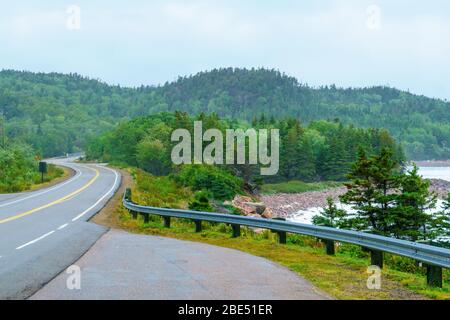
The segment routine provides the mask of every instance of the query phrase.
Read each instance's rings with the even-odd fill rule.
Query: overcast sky
[[[154,85],[174,80],[180,75],[187,75],[219,67],[261,67],[274,68],[296,77],[302,82],[315,86],[329,84],[347,87],[354,86],[388,85],[429,96],[450,99],[450,0],[388,0],[384,1],[346,0],[291,1],[287,0],[241,0],[143,1],[47,0],[33,1],[23,0],[15,2],[0,0],[0,69],[12,69],[51,72],[74,72],[115,84],[134,86],[143,84]]]

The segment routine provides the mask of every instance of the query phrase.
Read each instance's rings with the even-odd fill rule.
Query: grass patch
[[[40,173],[33,173],[32,178],[29,182],[23,181],[20,185],[20,187],[16,187],[12,189],[0,187],[0,193],[11,193],[27,191],[31,191],[47,187],[58,183],[66,179],[71,175],[73,171],[69,168],[56,166],[52,164],[47,164],[47,172],[44,176],[43,182],[42,182]]]
[[[186,209],[190,201],[194,200],[194,194],[189,188],[180,186],[168,176],[156,177],[139,169],[131,169],[131,174],[137,186],[133,190],[133,201],[136,203],[142,203],[148,206],[167,208]]]
[[[342,186],[343,184],[339,182],[334,182],[330,181],[326,182],[308,183],[300,181],[295,180],[293,181],[285,182],[274,184],[266,184],[262,186],[261,191],[262,194],[290,193],[300,193],[312,191],[320,191],[334,188]]]
[[[34,179],[34,184],[29,187],[28,190],[34,190],[39,189],[53,185],[58,183],[68,178],[72,174],[72,170],[68,168],[56,166],[52,164],[47,164],[47,173],[44,174],[44,181],[42,184],[40,173]]]

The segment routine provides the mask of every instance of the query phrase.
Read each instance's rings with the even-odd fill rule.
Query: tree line
[[[255,118],[252,123],[242,120],[221,119],[217,114],[201,114],[195,117],[183,112],[161,113],[145,117],[141,117],[121,124],[115,129],[90,140],[86,150],[88,158],[137,167],[158,176],[168,175],[178,168],[171,162],[171,152],[175,143],[171,142],[171,135],[174,130],[182,128],[192,132],[194,121],[202,121],[204,131],[213,128],[218,129],[225,134],[225,129],[279,129],[280,135],[280,170],[276,176],[260,176],[260,165],[225,165],[221,166],[244,180],[248,186],[257,186],[265,182],[277,182],[293,180],[312,181],[321,181],[325,180],[344,181],[352,163],[356,160],[358,148],[362,148],[370,154],[374,154],[385,148],[390,150],[398,163],[404,161],[403,151],[387,131],[378,129],[363,129],[343,124],[337,121],[317,121],[304,126],[296,118],[288,118],[280,120],[265,117]]]
[[[278,121],[288,118],[295,118],[305,125],[320,120],[338,120],[345,125],[353,125],[357,127],[387,129],[402,145],[408,159],[450,159],[450,103],[417,95],[387,87],[378,87],[355,89],[343,89],[332,86],[313,88],[275,70],[226,68],[214,70],[180,78],[176,81],[159,86],[143,86],[136,88],[113,86],[75,74],[36,73],[5,70],[0,72],[0,112],[5,115],[6,130],[9,140],[30,144],[43,156],[52,156],[84,150],[89,139],[112,129],[119,123],[138,117],[163,112],[173,112],[180,110],[196,116],[202,113],[215,113],[222,118],[241,119],[251,122],[254,118],[273,117]]]

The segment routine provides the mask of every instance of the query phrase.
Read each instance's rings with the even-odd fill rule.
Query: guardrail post
[[[131,190],[130,188],[126,188],[125,193],[125,198],[126,200],[131,202]]]
[[[384,255],[382,251],[374,250],[371,249],[370,251],[371,255],[371,265],[378,266],[379,268],[383,268],[383,261]]]
[[[131,214],[133,219],[136,220],[138,216],[138,213],[134,211],[130,211],[130,215]]]
[[[195,231],[197,233],[202,232],[202,221],[200,220],[196,220],[194,221],[195,223],[196,228]]]
[[[325,244],[326,250],[326,254],[329,255],[335,255],[335,242],[333,240],[323,239],[323,241]]]
[[[435,287],[442,288],[443,284],[442,279],[442,268],[438,266],[428,265],[427,266],[427,284],[430,286]]]
[[[150,214],[146,213],[143,213],[144,221],[144,223],[149,223],[150,219]]]
[[[238,225],[232,224],[233,234],[233,238],[241,237],[240,236],[241,234],[240,225]]]
[[[164,227],[166,228],[170,228],[171,218],[169,217],[165,216],[163,217],[164,223]]]
[[[278,239],[280,244],[286,244],[287,242],[287,233],[283,231],[279,231],[277,232],[278,234]]]
[[[275,231],[278,235],[278,240],[280,244],[286,244],[287,242],[287,233],[284,231],[273,230],[274,233]],[[286,218],[277,217],[277,218],[272,219],[275,220],[286,221]]]

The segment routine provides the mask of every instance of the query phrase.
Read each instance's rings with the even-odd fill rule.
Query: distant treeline
[[[215,114],[202,114],[196,117],[192,117],[182,111],[173,113],[164,113],[138,118],[134,120],[120,124],[117,128],[91,140],[86,149],[88,158],[94,159],[137,167],[158,176],[170,174],[177,170],[171,160],[171,152],[175,143],[171,142],[171,135],[174,129],[184,128],[192,132],[194,120],[199,120],[203,121],[203,130],[214,128],[221,130],[243,128],[270,129],[275,128],[280,130],[280,169],[278,175],[274,176],[260,177],[259,166],[243,165],[223,166],[227,169],[251,184],[292,180],[296,179],[306,181],[334,180],[339,181],[345,180],[351,165],[357,158],[359,148],[363,148],[369,154],[379,153],[381,149],[386,148],[392,151],[397,162],[401,162],[405,159],[401,148],[386,130],[357,128],[340,123],[321,120],[313,122],[306,126],[302,126],[298,120],[291,118],[279,120],[262,117],[254,120],[252,124],[245,121],[231,120],[222,120]]]
[[[0,113],[5,114],[7,131],[9,139],[30,144],[44,156],[52,156],[84,149],[88,139],[112,129],[119,123],[138,117],[163,112],[183,111],[193,115],[216,112],[221,118],[244,119],[250,122],[263,116],[276,119],[295,118],[304,126],[316,120],[324,119],[367,128],[385,128],[403,145],[407,157],[411,159],[450,159],[450,102],[415,95],[388,87],[378,87],[358,89],[341,89],[334,86],[312,88],[277,71],[264,69],[252,70],[227,68],[200,73],[194,76],[180,78],[175,82],[156,87],[124,88],[110,85],[74,74],[66,75],[53,73],[49,74],[11,71],[0,71]]]

